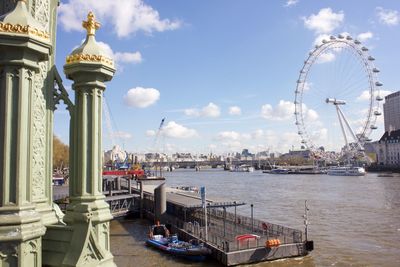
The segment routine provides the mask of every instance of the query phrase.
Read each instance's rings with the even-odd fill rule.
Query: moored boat
[[[146,244],[161,250],[170,254],[182,257],[192,261],[204,261],[207,255],[211,254],[211,250],[205,247],[203,243],[199,243],[195,240],[188,242],[182,241],[178,239],[177,235],[170,235],[168,229],[163,225],[158,224],[153,226],[149,234],[149,238],[146,240]]]
[[[275,169],[271,169],[269,173],[272,174],[287,174],[289,173],[289,169],[283,168],[273,168]]]
[[[250,165],[242,164],[244,165],[236,166],[230,169],[231,172],[253,172],[255,168]]]
[[[365,169],[362,167],[348,166],[345,166],[341,167],[332,167],[327,170],[327,174],[333,176],[364,176],[366,173]]]

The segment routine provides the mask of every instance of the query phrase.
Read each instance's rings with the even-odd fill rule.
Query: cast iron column
[[[42,237],[45,231],[40,215],[36,210],[33,201],[32,189],[35,185],[31,172],[31,149],[33,138],[31,123],[32,105],[32,94],[36,80],[36,74],[39,70],[39,62],[47,61],[51,50],[49,35],[31,15],[28,10],[25,1],[18,1],[13,11],[0,17],[0,266],[42,266]]]

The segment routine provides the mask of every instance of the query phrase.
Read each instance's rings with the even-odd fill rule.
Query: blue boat
[[[149,237],[146,241],[147,245],[154,247],[172,255],[174,255],[182,257],[192,261],[204,261],[207,255],[211,254],[211,250],[205,247],[202,243],[198,243],[195,241],[188,242],[182,241],[178,239],[177,235],[169,235],[169,232],[165,225],[156,225],[152,227],[150,232]]]

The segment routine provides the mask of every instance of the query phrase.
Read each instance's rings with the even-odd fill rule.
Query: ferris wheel
[[[364,144],[372,140],[368,138],[376,128],[378,119],[382,114],[381,109],[381,103],[383,99],[380,94],[382,83],[378,81],[377,75],[380,71],[374,65],[375,58],[369,54],[369,49],[361,44],[361,42],[347,35],[338,35],[337,37],[331,36],[319,43],[309,54],[300,72],[295,93],[295,122],[303,145],[312,151],[315,157],[319,158],[350,157],[361,157],[364,153]]]

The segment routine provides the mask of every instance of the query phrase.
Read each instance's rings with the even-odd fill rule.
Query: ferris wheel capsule
[[[377,116],[383,115],[382,114],[380,111],[376,110],[375,112],[374,110],[374,115]]]
[[[374,61],[376,59],[374,57],[370,56],[368,56],[368,60],[370,61]]]
[[[368,51],[369,51],[369,49],[365,47],[362,47],[361,50],[365,52]]]
[[[375,68],[374,67],[372,71],[375,73],[379,73],[381,71],[379,69]]]
[[[346,39],[350,41],[351,40],[353,40],[353,38],[349,35],[347,35]]]
[[[362,43],[358,40],[356,39],[355,38],[354,43],[358,45]]]
[[[374,130],[379,128],[375,125],[371,125],[370,127],[373,131]]]
[[[383,84],[378,81],[374,83],[376,84],[374,85],[378,86],[382,86]]]
[[[338,37],[340,39],[344,39],[344,36],[341,34],[339,34]]]
[[[382,97],[378,95],[376,98],[377,101],[383,101],[383,97]]]

